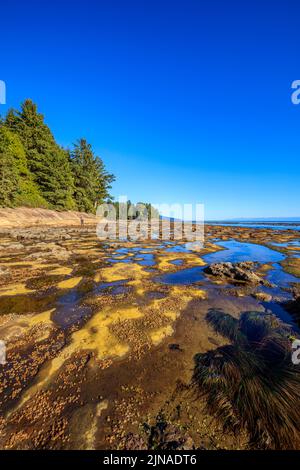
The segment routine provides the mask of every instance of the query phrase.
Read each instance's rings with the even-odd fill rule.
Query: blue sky
[[[64,1],[39,2],[29,1],[5,2],[1,7],[1,49],[0,78],[7,84],[7,105],[0,105],[1,115],[11,106],[16,108],[23,99],[30,97],[38,104],[59,143],[68,147],[79,137],[86,137],[117,178],[112,190],[115,196],[126,194],[134,201],[143,200],[155,203],[205,203],[206,218],[300,216],[300,107],[291,103],[291,82],[300,78],[299,43],[300,4],[297,0],[205,1],[132,0]]]

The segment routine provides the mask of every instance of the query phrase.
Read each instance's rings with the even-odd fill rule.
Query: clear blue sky
[[[300,4],[298,0],[255,0],[235,1],[165,0],[29,1],[1,3],[1,47],[0,78],[7,84],[7,105],[0,107],[1,115],[11,106],[16,107],[24,99],[30,96],[38,104],[59,143],[69,147],[78,137],[86,137],[117,178],[113,188],[114,195],[127,194],[133,201],[144,200],[156,203],[205,203],[206,218],[300,216],[300,107],[291,103],[291,82],[300,78]]]

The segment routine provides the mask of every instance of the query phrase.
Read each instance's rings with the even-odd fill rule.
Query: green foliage
[[[238,433],[244,428],[248,433],[252,444],[260,448],[281,449],[295,449],[300,447],[300,424],[299,420],[300,398],[300,375],[299,366],[293,365],[291,358],[290,328],[282,323],[273,315],[268,315],[255,312],[244,312],[238,320],[227,314],[217,310],[211,310],[207,316],[207,320],[216,332],[229,339],[231,343],[195,357],[195,365],[192,383],[199,396],[206,398],[208,411],[223,423],[225,429],[230,429]]]
[[[11,207],[19,205],[23,205],[33,207],[46,207],[47,204],[40,194],[37,186],[34,182],[31,174],[27,166],[27,162],[25,152],[22,144],[18,136],[13,133],[2,124],[0,128],[0,205]]]
[[[14,145],[10,138],[10,136],[2,126],[0,129],[0,204],[4,206],[12,206],[15,198],[16,192],[18,185],[19,177],[17,164],[18,154],[18,149]]]
[[[116,218],[119,219],[120,212],[123,214],[127,213],[127,219],[132,220],[139,218],[142,220],[150,220],[150,218],[159,218],[159,213],[157,209],[156,209],[149,203],[138,202],[137,204],[133,204],[129,199],[127,202],[112,202],[115,207],[116,211]]]
[[[21,107],[21,111],[10,110],[5,121],[6,126],[19,136],[24,147],[29,168],[35,182],[38,186],[41,193],[44,198],[48,203],[50,207],[61,209],[67,209],[76,207],[71,204],[73,189],[73,178],[69,162],[67,153],[57,145],[48,126],[44,123],[44,119],[43,115],[37,112],[37,106],[30,100],[26,100]]]
[[[0,121],[1,130],[0,141],[0,206],[12,206],[27,205],[35,207],[47,207],[62,210],[72,210],[77,209],[81,211],[94,212],[96,205],[103,202],[110,197],[108,192],[115,177],[106,171],[103,161],[93,153],[91,146],[84,139],[80,140],[70,152],[64,149],[57,144],[49,128],[45,123],[43,115],[38,113],[37,106],[30,100],[25,100],[20,111],[14,110],[8,111],[5,120]]]
[[[111,184],[114,180],[114,176],[106,171],[103,161],[98,157],[94,155],[91,145],[84,139],[80,139],[75,145],[73,150],[71,153],[71,161],[75,182],[74,196],[77,206],[80,211],[93,212],[96,210],[97,205],[103,202],[110,197],[108,190],[111,188]]]

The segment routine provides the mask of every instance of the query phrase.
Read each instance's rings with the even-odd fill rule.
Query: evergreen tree
[[[25,152],[22,144],[18,136],[5,127],[2,122],[0,126],[0,205],[11,207],[20,205],[24,205],[34,207],[47,207],[46,202],[39,193],[37,185],[34,182],[27,166],[27,162]]]
[[[110,198],[109,192],[114,176],[107,172],[104,164],[100,157],[95,156],[91,147],[84,139],[79,140],[71,153],[59,146],[56,142],[49,128],[45,123],[43,115],[38,113],[36,105],[30,100],[26,100],[22,105],[20,111],[9,110],[4,121],[0,117],[0,205],[7,206],[27,205],[37,207],[47,207],[57,209],[77,209],[81,211],[94,212],[97,205]]]
[[[106,171],[103,161],[98,157],[94,155],[91,145],[84,139],[80,139],[75,145],[71,155],[72,166],[75,184],[74,198],[79,211],[94,212],[97,205],[103,202],[110,197],[109,192],[114,176]]]
[[[116,212],[116,217],[118,220],[120,212],[127,215],[128,220],[133,220],[138,217],[144,220],[149,219],[150,221],[151,217],[155,218],[159,218],[159,213],[157,209],[153,207],[150,203],[139,202],[135,204],[132,203],[130,199],[125,202],[111,201],[108,201],[115,206]]]
[[[62,209],[73,209],[75,206],[72,196],[74,189],[74,183],[69,160],[67,152],[60,147],[56,142],[49,128],[44,122],[44,118],[42,114],[38,113],[36,105],[30,100],[27,100],[22,104],[20,112],[12,110],[9,111],[6,118],[6,126],[19,136],[24,147],[29,168],[37,185],[44,199],[48,202],[50,207]]]

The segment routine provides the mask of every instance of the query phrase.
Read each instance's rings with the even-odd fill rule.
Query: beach
[[[222,336],[215,333],[206,320],[207,313],[213,310],[227,313],[237,319],[245,312],[252,311],[274,316],[289,326],[293,335],[298,336],[299,320],[293,308],[299,294],[300,262],[300,244],[297,230],[214,225],[205,224],[204,247],[181,240],[99,241],[93,226],[77,227],[41,227],[2,229],[0,269],[0,336],[7,346],[7,363],[1,369],[0,408],[0,448],[5,449],[129,449],[169,448],[175,441],[177,449],[249,449],[249,436],[245,430],[237,436],[228,430],[225,434],[222,427],[207,411],[204,398],[196,398],[190,385],[196,356],[227,344]],[[227,263],[232,263],[229,274]],[[217,270],[208,268],[217,265]]]

